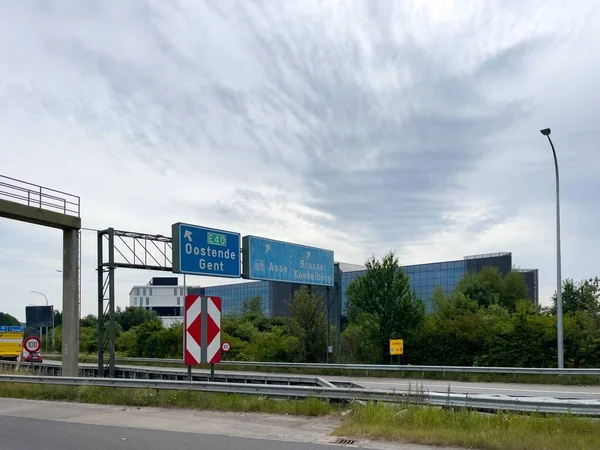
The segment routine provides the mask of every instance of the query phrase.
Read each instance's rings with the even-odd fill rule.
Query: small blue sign
[[[173,254],[172,258],[173,272],[197,275],[236,278],[241,276],[241,237],[238,233],[176,222],[172,227],[172,246]]]
[[[244,236],[243,241],[244,266],[243,278],[251,279],[298,283],[311,285],[334,286],[334,251],[277,241],[253,236]]]
[[[22,332],[24,331],[24,327],[20,326],[0,326],[0,332]]]

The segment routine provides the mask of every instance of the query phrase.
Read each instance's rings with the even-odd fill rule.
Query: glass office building
[[[476,273],[486,266],[496,267],[505,276],[512,268],[512,256],[510,252],[482,255],[468,256],[460,260],[447,261],[403,266],[404,271],[410,280],[411,287],[419,298],[424,302],[428,312],[432,311],[433,307],[432,298],[435,288],[439,286],[446,295],[454,291],[458,283],[466,273]],[[365,269],[356,271],[341,273],[341,279],[342,311],[346,310],[346,290],[349,284],[356,278],[366,273]]]
[[[241,314],[243,304],[246,300],[257,297],[261,297],[263,310],[264,314],[269,317],[273,315],[273,284],[268,282],[259,281],[255,282],[247,282],[236,284],[191,288],[187,291],[191,294],[197,294],[205,296],[211,296],[220,297],[222,302],[222,314]]]
[[[513,269],[512,253],[508,252],[467,256],[459,260],[445,261],[403,266],[404,271],[410,279],[411,287],[419,298],[425,303],[427,312],[431,312],[433,308],[432,298],[435,287],[439,286],[446,295],[454,291],[458,283],[466,273],[476,274],[485,267],[496,267],[504,277]],[[260,295],[263,300],[263,306],[266,314],[278,316],[287,314],[285,303],[300,285],[296,284],[265,281],[259,281],[230,285],[224,285],[201,288],[195,292],[204,295],[220,296],[223,300],[223,306],[226,311],[240,311],[242,303],[247,299]],[[341,314],[345,314],[347,300],[346,295],[347,288],[353,280],[366,273],[366,268],[362,266],[343,263],[336,263],[337,272],[336,277],[336,286],[328,290],[322,287],[314,287],[313,291],[322,293],[333,301],[336,292],[341,303]],[[538,274],[537,269],[520,270],[524,274],[529,293],[530,299],[534,304],[538,305]],[[332,306],[332,314],[336,308]]]
[[[427,312],[431,312],[433,308],[432,298],[435,288],[439,286],[445,294],[451,293],[466,273],[476,274],[485,267],[496,267],[504,277],[513,269],[511,252],[480,255],[467,256],[460,260],[437,262],[403,266],[404,271],[410,279],[411,287],[425,304]],[[261,297],[264,314],[269,317],[288,315],[287,301],[292,297],[294,291],[300,288],[301,284],[265,281],[250,281],[241,283],[201,287],[188,287],[188,293],[210,296],[219,296],[222,300],[223,314],[240,314],[244,301],[256,297]],[[345,315],[347,301],[346,294],[347,288],[353,280],[366,273],[366,267],[336,262],[335,286],[330,288],[319,286],[312,286],[313,293],[320,294],[327,298],[330,317]],[[161,297],[160,301],[146,298],[144,303],[139,303],[134,293],[149,286],[135,286],[131,294],[131,306],[142,306],[155,310],[162,316],[182,315],[181,295],[175,290],[170,301]],[[518,270],[523,273],[528,289],[530,299],[535,305],[539,305],[538,292],[538,269]],[[169,314],[160,314],[166,305],[170,307]]]
[[[466,267],[465,260],[451,261],[402,266],[404,271],[410,280],[411,287],[415,292],[418,298],[425,302],[427,311],[431,311],[432,307],[431,300],[435,287],[440,286],[445,294],[449,294],[453,291],[466,272]],[[365,274],[366,270],[347,272],[341,274],[341,284],[342,310],[345,311],[346,307],[346,291],[351,282],[358,277]]]

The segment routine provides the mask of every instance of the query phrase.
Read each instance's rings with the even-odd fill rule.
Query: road
[[[512,396],[513,397],[547,397],[565,399],[589,399],[600,400],[600,386],[575,386],[503,383],[472,382],[440,381],[413,379],[343,377],[324,377],[330,381],[349,380],[365,388],[370,389],[405,391],[412,390],[446,393],[450,390],[450,393]]]
[[[338,381],[351,382],[357,385],[368,389],[389,390],[400,392],[413,391],[437,392],[447,394],[449,389],[451,393],[477,395],[498,395],[516,397],[527,397],[590,400],[600,401],[600,386],[573,386],[538,384],[501,383],[479,382],[467,382],[398,378],[383,378],[354,376],[292,375],[296,377],[303,376],[310,378],[319,377],[329,381]],[[166,373],[171,372],[183,372],[187,369],[180,368],[126,365],[119,364],[120,367],[144,370],[159,370]],[[230,374],[267,375],[285,377],[287,374],[282,374],[240,371],[219,371],[217,365],[216,371],[221,373]],[[194,369],[194,373],[209,373],[205,370]],[[95,367],[95,364],[86,363],[80,364],[82,366]],[[60,364],[60,361],[45,361],[50,364]]]
[[[329,435],[341,422],[330,418],[308,418],[300,417],[184,410],[166,410],[155,408],[136,408],[8,399],[1,399],[0,404],[0,440],[2,449],[37,450],[104,450],[108,448],[123,450],[265,450],[329,450],[341,447],[332,443],[334,439]],[[397,443],[392,444],[366,441],[358,441],[353,448],[383,450],[440,450],[436,447]]]

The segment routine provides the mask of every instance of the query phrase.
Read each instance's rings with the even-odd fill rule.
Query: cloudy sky
[[[600,129],[600,51],[600,4],[592,0],[488,1],[296,0],[80,1],[0,2],[0,174],[80,195],[83,226],[91,230],[109,228],[170,235],[170,224],[180,221],[333,249],[337,260],[356,264],[393,248],[403,265],[460,258],[471,254],[511,251],[516,266],[540,269],[540,299],[546,305],[555,287],[555,180],[551,150],[539,129],[551,127],[560,162],[564,277],[580,278],[599,275],[600,155],[597,143]],[[0,218],[0,309],[24,320],[25,305],[45,302],[30,290],[42,291],[61,308],[61,232]],[[82,314],[96,312],[96,232],[83,230]],[[117,303],[126,306],[131,285],[146,283],[155,272],[117,270]],[[222,279],[190,278],[189,284],[218,284]]]

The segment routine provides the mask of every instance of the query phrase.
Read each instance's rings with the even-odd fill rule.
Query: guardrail
[[[399,393],[391,391],[363,389],[253,384],[233,384],[214,382],[202,382],[100,378],[70,377],[53,377],[18,375],[0,375],[0,382],[54,385],[107,387],[118,388],[137,388],[161,390],[178,390],[265,396],[282,398],[336,400],[378,402],[402,404],[422,404],[445,407],[463,407],[472,409],[489,411],[504,410],[528,412],[555,413],[600,416],[600,402],[593,401],[483,396],[471,396],[464,394],[416,393]]]
[[[56,211],[68,215],[80,216],[80,197],[72,194],[49,188],[6,176],[0,175],[0,197],[5,197],[14,202],[19,202],[28,206],[33,206],[42,209],[47,209]]]
[[[326,370],[371,371],[412,372],[437,372],[442,373],[451,372],[479,374],[483,373],[500,374],[559,375],[571,375],[600,376],[600,368],[535,368],[513,367],[484,367],[462,366],[428,366],[394,365],[354,364],[298,363],[272,362],[233,361],[222,360],[220,365],[233,366],[287,368]],[[139,358],[127,357],[117,357],[115,361],[163,364],[183,364],[183,360],[178,359]],[[56,359],[60,359],[57,355]]]
[[[320,377],[307,375],[302,376],[283,374],[248,374],[236,371],[232,373],[218,372],[214,375],[213,381],[226,383],[247,384],[266,384],[283,385],[336,387],[336,385]],[[130,366],[117,366],[115,372],[115,378],[147,380],[153,379],[173,381],[210,381],[211,374],[207,371],[203,373],[195,371],[190,374],[185,368],[166,368],[158,366],[146,366],[142,367]],[[61,376],[62,368],[60,364],[49,364],[48,362],[19,364],[17,361],[0,361],[0,369],[19,370],[41,376]],[[85,363],[79,363],[78,376],[86,378],[91,377],[97,377],[98,371],[95,364]],[[343,382],[338,384],[346,386],[355,386],[355,383]]]

